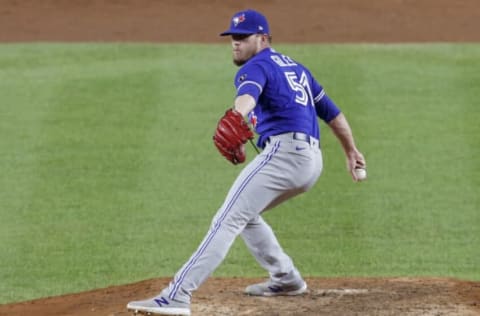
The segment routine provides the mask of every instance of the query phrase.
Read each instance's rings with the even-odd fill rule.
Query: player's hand
[[[353,181],[358,181],[363,180],[358,178],[355,169],[359,168],[364,169],[366,169],[366,162],[364,157],[362,153],[355,148],[347,153],[347,169],[350,173],[352,177]]]
[[[213,141],[219,152],[228,160],[234,164],[243,163],[246,159],[245,147],[244,144],[250,139],[254,139],[254,134],[244,119],[242,114],[230,108],[219,121],[213,137]]]

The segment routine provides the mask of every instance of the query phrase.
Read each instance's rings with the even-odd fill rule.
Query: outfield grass
[[[41,44],[29,45],[0,45],[0,156],[0,304],[130,282],[160,276],[171,276],[196,248],[240,167],[230,166],[216,151],[210,139],[217,120],[232,102],[234,93],[232,79],[236,70],[230,60],[229,47],[212,45]],[[264,215],[274,228],[282,244],[306,276],[441,276],[480,280],[480,123],[479,101],[480,97],[480,44],[372,45],[276,45],[277,49],[306,64],[349,118],[360,148],[367,158],[369,181],[359,184],[352,183],[345,170],[343,154],[329,130],[323,125],[322,144],[326,169],[318,184],[307,194],[291,201]],[[238,239],[222,266],[215,272],[215,276],[260,276],[264,274]],[[248,147],[250,159],[255,153]]]

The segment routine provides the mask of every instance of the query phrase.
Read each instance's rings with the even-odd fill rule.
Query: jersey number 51
[[[314,106],[313,102],[313,98],[308,78],[305,72],[302,73],[299,79],[295,72],[287,71],[289,72],[284,72],[288,83],[291,89],[296,92],[296,96],[295,101],[300,104],[304,106],[310,105]]]

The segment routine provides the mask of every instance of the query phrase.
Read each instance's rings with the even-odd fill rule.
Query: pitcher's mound
[[[254,315],[332,315],[423,315],[450,315],[467,316],[480,315],[480,282],[470,282],[451,279],[401,278],[352,278],[348,279],[332,278],[306,278],[309,288],[308,293],[302,296],[269,298],[247,296],[243,294],[243,288],[249,284],[263,281],[259,279],[229,278],[211,278],[195,293],[192,303],[192,315],[202,316],[223,315],[227,316]],[[154,279],[128,285],[112,287],[87,292],[0,306],[0,315],[57,316],[80,316],[91,315],[114,316],[132,315],[124,308],[130,300],[144,299],[155,295],[168,284],[169,279]]]

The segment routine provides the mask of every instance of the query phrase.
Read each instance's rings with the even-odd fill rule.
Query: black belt
[[[315,138],[307,134],[299,132],[292,132],[294,133],[289,133],[291,134],[293,139],[306,142],[306,143],[310,144],[317,143],[318,145],[318,140]],[[266,143],[269,143],[271,141],[270,136],[266,141]]]
[[[294,132],[293,135],[293,139],[302,141],[306,142],[310,144],[312,142],[310,141],[312,137],[310,135],[298,132]]]

